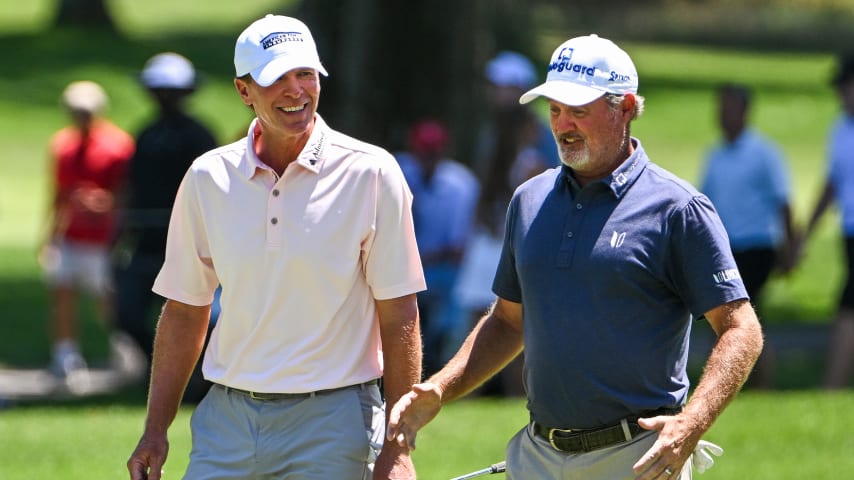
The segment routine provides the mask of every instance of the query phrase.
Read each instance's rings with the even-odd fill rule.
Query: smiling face
[[[572,168],[575,178],[582,185],[606,177],[631,154],[631,145],[628,133],[628,124],[632,117],[635,99],[632,95],[627,94],[615,109],[603,96],[583,106],[570,106],[553,100],[549,100],[550,121],[553,134],[556,140],[560,157],[563,163]]]
[[[244,103],[252,107],[257,117],[262,134],[268,138],[293,139],[308,138],[311,132],[319,100],[320,88],[318,72],[311,68],[297,68],[287,72],[268,87],[262,87],[248,76],[235,79],[235,85]]]

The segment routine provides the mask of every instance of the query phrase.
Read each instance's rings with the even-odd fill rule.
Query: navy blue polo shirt
[[[649,161],[639,141],[633,138],[635,153],[605,179],[577,189],[567,166],[551,169],[517,188],[508,210],[503,251],[492,289],[501,298],[523,304],[525,375],[531,419],[548,426],[563,428],[594,428],[618,423],[620,419],[649,410],[685,404],[689,387],[686,371],[691,320],[722,304],[747,297],[731,253],[726,232],[710,201],[691,185]]]

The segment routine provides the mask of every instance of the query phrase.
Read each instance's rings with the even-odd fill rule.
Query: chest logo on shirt
[[[626,236],[626,232],[619,233],[616,231],[614,231],[610,240],[610,244],[612,248],[617,248],[623,245]]]

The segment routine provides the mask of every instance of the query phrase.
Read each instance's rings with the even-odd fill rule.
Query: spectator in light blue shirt
[[[418,294],[421,325],[424,338],[424,368],[427,373],[434,373],[449,359],[467,333],[469,324],[459,324],[464,321],[452,295],[458,276],[463,255],[471,233],[480,185],[473,173],[464,165],[447,157],[450,141],[449,133],[443,123],[433,120],[420,120],[409,130],[408,151],[395,153],[396,157],[413,194],[413,213],[416,237],[427,283],[427,290]]]
[[[841,220],[844,237],[847,263],[845,284],[842,290],[833,326],[824,383],[824,387],[830,389],[844,388],[849,385],[854,369],[854,51],[840,57],[832,82],[838,96],[842,111],[833,125],[829,135],[829,157],[825,184],[820,197],[814,209],[800,245],[806,240],[828,207],[835,201],[841,214]]]
[[[748,120],[752,97],[750,90],[745,85],[725,84],[718,88],[718,118],[723,138],[708,152],[701,189],[712,201],[726,229],[737,265],[749,296],[754,304],[760,304],[760,296],[772,271],[778,266],[785,272],[791,269],[793,262],[793,233],[790,203],[790,184],[787,166],[780,148],[772,141],[750,126]],[[767,344],[750,381],[755,386],[768,389],[773,383],[773,355]]]

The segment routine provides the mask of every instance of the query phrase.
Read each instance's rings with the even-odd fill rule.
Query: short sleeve
[[[713,308],[738,299],[748,298],[744,285],[730,249],[728,236],[718,215],[708,198],[702,195],[692,198],[684,208],[674,210],[668,221],[669,235],[669,254],[666,258],[667,267],[674,289],[695,317],[700,317]]]
[[[211,257],[206,229],[200,213],[196,183],[197,179],[190,169],[179,186],[169,223],[164,264],[155,280],[153,291],[164,297],[192,305],[202,306],[212,304],[214,292],[219,283]]]

